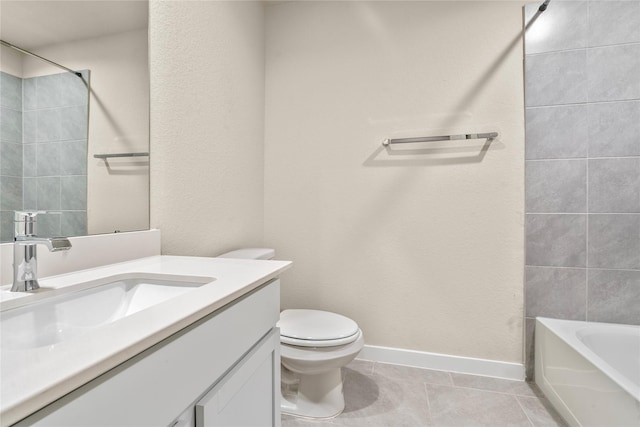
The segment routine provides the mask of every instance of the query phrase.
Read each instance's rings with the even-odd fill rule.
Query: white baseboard
[[[395,348],[365,345],[357,358],[364,360],[438,370],[513,380],[524,380],[525,376],[524,364],[465,357]]]

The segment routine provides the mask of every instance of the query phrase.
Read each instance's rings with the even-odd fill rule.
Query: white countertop
[[[269,261],[234,259],[164,256],[156,256],[67,274],[40,279],[41,293],[10,293],[7,286],[0,287],[0,309],[4,310],[13,305],[40,298],[48,291],[102,278],[127,273],[146,273],[213,277],[215,281],[208,283],[179,296],[95,329],[88,333],[53,345],[25,350],[10,350],[0,349],[0,418],[2,425],[8,425],[16,422],[182,329],[252,290],[269,280],[277,277],[292,264],[288,261]]]

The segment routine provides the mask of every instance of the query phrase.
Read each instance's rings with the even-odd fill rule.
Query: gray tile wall
[[[532,376],[534,320],[536,316],[618,323],[640,324],[640,1],[589,1],[551,2],[547,10],[529,25],[525,38],[526,155],[526,265],[525,269],[526,353],[527,375]],[[531,4],[525,7],[525,21],[530,23],[539,5]]]
[[[13,211],[23,209],[23,184],[22,180],[23,156],[22,138],[23,134],[23,116],[22,79],[4,72],[0,72],[0,242],[11,240],[13,236]]]
[[[12,211],[20,209],[61,211],[62,215],[53,215],[38,217],[38,234],[42,236],[75,235],[86,234],[87,172],[86,168],[88,121],[88,90],[83,80],[70,73],[64,73],[21,79],[2,72],[2,152],[0,159],[0,174],[2,178],[0,193],[0,207],[2,214],[0,228],[0,241],[9,241],[13,238]],[[83,71],[84,78],[88,81],[89,71]]]

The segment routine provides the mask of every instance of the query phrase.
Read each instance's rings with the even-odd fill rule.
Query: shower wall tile
[[[8,176],[21,177],[22,173],[23,156],[22,153],[22,144],[18,143],[0,142],[0,170],[2,175]]]
[[[79,140],[77,141],[64,141],[60,143],[60,175],[87,175],[87,140]]]
[[[526,214],[526,265],[535,266],[580,267],[586,267],[586,215],[580,214]]]
[[[23,205],[22,199],[23,197],[22,177],[0,176],[0,207],[4,210],[12,211],[15,210],[21,210]]]
[[[87,106],[76,106],[72,107],[60,108],[60,140],[75,140],[87,138]]]
[[[38,210],[37,195],[37,178],[30,177],[32,178],[23,178],[23,209],[28,210]]]
[[[587,160],[537,160],[526,162],[526,196],[525,201],[526,211],[530,213],[586,213],[587,195]]]
[[[25,111],[23,114],[23,136],[22,143],[36,143],[37,119],[38,113],[36,109],[32,111]]]
[[[590,214],[589,219],[589,230],[588,253],[589,267],[594,268],[627,269],[640,269],[640,214]]]
[[[527,316],[532,317],[540,316],[576,320],[586,320],[587,273],[587,269],[558,268],[546,267],[525,267],[525,300]]]
[[[640,101],[625,101],[619,102],[588,104],[588,130],[589,152],[590,157],[640,156]]]
[[[589,160],[589,212],[598,213],[640,213],[640,157],[632,158],[600,159]]]
[[[29,111],[37,109],[37,86],[36,77],[23,79],[23,107],[25,111]]]
[[[587,55],[585,50],[576,50],[533,55],[525,57],[525,69],[527,74],[536,78],[526,79],[525,86],[526,107],[579,103],[587,102]]]
[[[0,107],[0,141],[5,142],[22,143],[22,115],[21,111],[18,111],[4,107]]]
[[[3,209],[0,213],[0,242],[7,242],[12,241],[14,236],[13,215],[13,211],[5,211]]]
[[[60,177],[61,191],[60,195],[61,199],[60,206],[61,210],[86,210],[87,202],[87,177],[82,175],[80,176],[64,176]]]
[[[43,143],[35,144],[37,148],[36,168],[37,172],[37,176],[60,176],[60,143],[54,142],[50,142],[48,143]]]
[[[37,224],[37,235],[44,237],[55,237],[62,236],[61,229],[61,215],[38,215]]]
[[[630,1],[593,1],[589,3],[588,37],[588,46],[592,47],[636,42],[640,42],[640,1]]]
[[[557,51],[570,49],[583,48],[587,46],[587,1],[572,1],[570,2],[551,2],[544,13],[538,15],[535,22],[529,26],[525,40],[525,50],[527,54]],[[525,5],[525,22],[529,23],[538,10],[540,3]]]
[[[640,44],[630,44],[587,49],[588,98],[590,102],[627,100],[640,98]]]
[[[535,355],[535,318],[527,317],[525,319],[525,359],[524,357],[525,365],[525,379],[533,379],[534,375]]]
[[[61,107],[61,100],[63,95],[62,84],[62,74],[55,74],[51,75],[41,76],[37,78],[37,109],[49,109],[59,107]]]
[[[62,74],[61,76],[60,82],[62,94],[60,104],[61,107],[74,106],[88,106],[88,92],[87,87],[83,80],[74,74],[70,73]]]
[[[640,324],[640,271],[610,270],[603,270],[591,269],[589,273],[588,286],[588,321],[611,322],[627,324]]]
[[[4,72],[0,72],[0,106],[18,111],[22,111],[22,79],[20,78]]]
[[[60,109],[48,109],[46,110],[38,110],[37,113],[36,142],[52,142],[60,140],[61,129],[60,122],[61,124]]]
[[[38,144],[23,144],[23,177],[33,177],[37,176],[37,148]]]
[[[70,236],[87,235],[87,226],[86,211],[66,211],[62,212],[61,219],[61,236]]]
[[[587,105],[575,105],[571,106],[561,106],[526,108],[526,159],[583,158],[587,156],[588,136]]]
[[[60,177],[37,177],[37,184],[38,209],[43,210],[60,210]]]

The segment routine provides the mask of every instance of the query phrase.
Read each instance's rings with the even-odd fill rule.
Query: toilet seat
[[[280,320],[277,325],[280,329],[281,343],[295,346],[308,347],[329,347],[343,345],[351,343],[357,340],[361,333],[356,322],[346,317],[335,313],[317,310],[293,309],[282,311],[280,316]]]

